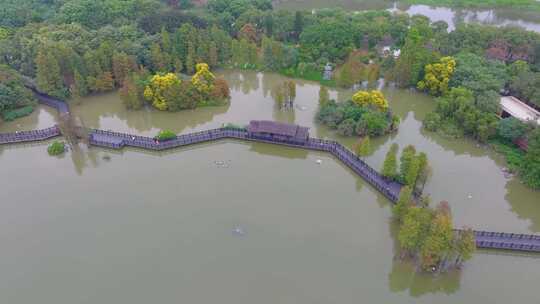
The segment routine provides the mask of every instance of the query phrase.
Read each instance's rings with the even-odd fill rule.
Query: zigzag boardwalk
[[[156,142],[153,138],[141,136],[93,129],[89,133],[89,144],[97,146],[115,149],[120,149],[126,146],[158,151],[200,143],[230,138],[235,139],[283,145],[299,148],[328,152],[333,155],[388,198],[393,204],[397,201],[401,187],[399,183],[387,181],[379,173],[364,162],[342,145],[335,141],[310,138],[301,143],[285,140],[279,140],[271,136],[267,137],[254,136],[247,131],[242,129],[220,128],[178,136],[174,139],[163,142]],[[540,236],[536,235],[475,231],[476,243],[477,248],[498,249],[529,252],[540,252]],[[60,135],[59,127],[55,126],[44,130],[26,131],[4,134],[0,134],[0,144],[16,143],[43,140]],[[44,104],[56,108],[60,113],[69,115],[69,109],[68,104],[43,94],[36,93],[39,101]]]
[[[162,142],[157,142],[152,138],[114,132],[99,130],[91,130],[89,136],[89,143],[96,146],[118,149],[128,146],[158,151],[173,148],[199,143],[229,138],[277,144],[300,148],[329,152],[340,160],[382,193],[393,202],[397,201],[401,187],[399,183],[388,181],[383,178],[378,172],[373,169],[342,145],[334,141],[324,140],[313,138],[308,139],[304,144],[283,140],[254,138],[246,130],[236,130],[224,128],[216,129],[181,135],[174,139]]]

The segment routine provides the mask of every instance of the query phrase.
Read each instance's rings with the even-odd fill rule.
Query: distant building
[[[502,96],[500,100],[501,111],[500,116],[503,118],[510,117],[510,116],[520,120],[524,122],[535,122],[540,126],[540,112],[521,101],[517,98],[512,96]]]
[[[292,142],[298,144],[302,144],[306,142],[309,138],[309,128],[296,125],[264,120],[252,120],[247,128],[249,136],[259,139],[276,141],[281,141]]]

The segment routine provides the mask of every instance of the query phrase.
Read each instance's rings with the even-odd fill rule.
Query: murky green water
[[[500,26],[509,25],[518,26],[533,31],[540,32],[540,15],[536,12],[522,9],[508,8],[482,9],[459,9],[440,6],[416,5],[412,5],[393,0],[339,0],[335,1],[321,0],[283,0],[274,2],[277,9],[296,10],[306,10],[339,7],[349,10],[388,10],[394,12],[404,12],[410,15],[420,14],[429,17],[433,22],[438,21],[445,21],[449,26],[449,30],[455,29],[456,25],[463,22],[472,23],[479,23]]]
[[[539,302],[535,287],[540,277],[539,257],[478,253],[462,270],[435,278],[415,274],[411,266],[395,261],[389,203],[349,170],[325,154],[261,144],[222,141],[158,154],[134,150],[119,152],[82,147],[57,158],[46,155],[46,143],[0,147],[0,243],[0,303],[166,303],[173,302],[208,303],[463,303]],[[420,131],[420,119],[434,107],[431,98],[408,91],[386,90],[391,106],[404,119],[397,134],[374,141],[375,151],[366,161],[378,168],[391,143],[414,144],[429,155],[435,173],[426,188],[435,201],[443,199],[450,201],[457,224],[482,229],[527,232],[540,232],[540,203],[538,194],[503,176],[500,159],[469,141],[450,141]],[[336,137],[334,133],[313,123],[313,116],[317,109],[318,85],[298,80],[296,107],[291,113],[278,111],[271,97],[271,89],[284,78],[278,75],[249,72],[225,72],[232,88],[232,100],[230,106],[175,113],[163,113],[149,110],[134,112],[124,110],[116,94],[92,97],[73,107],[73,112],[89,127],[153,135],[163,127],[182,133],[216,127],[226,122],[246,123],[251,119],[272,119],[310,126],[312,136],[336,138],[348,146],[355,140]],[[47,127],[55,122],[54,112],[42,108],[30,117],[0,126],[0,132]],[[349,91],[332,91],[330,95],[341,100],[351,95]],[[237,227],[246,232],[242,237],[232,233]],[[216,165],[214,161],[225,161],[226,168]]]

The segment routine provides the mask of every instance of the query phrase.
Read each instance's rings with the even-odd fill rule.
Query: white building
[[[511,116],[524,122],[536,121],[537,124],[540,125],[540,112],[521,101],[515,97],[511,96],[502,96],[500,100],[501,109],[502,109],[501,117],[506,117]]]

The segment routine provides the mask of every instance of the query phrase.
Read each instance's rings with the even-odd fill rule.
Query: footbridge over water
[[[125,147],[132,147],[154,151],[159,151],[201,143],[226,139],[231,139],[275,144],[330,153],[389,199],[393,203],[397,202],[402,185],[386,179],[375,170],[348,149],[336,141],[313,138],[304,135],[304,128],[293,125],[285,126],[277,122],[276,126],[269,125],[266,130],[258,128],[254,129],[221,128],[180,135],[173,139],[166,141],[158,141],[153,138],[142,136],[95,129],[91,129],[88,133],[90,145],[113,149],[121,149]],[[505,233],[481,231],[475,231],[476,244],[477,248],[500,249],[527,252],[540,252],[540,235]],[[61,130],[55,126],[44,130],[24,131],[4,134],[0,134],[0,144],[7,144],[28,142],[44,140],[61,135]],[[69,113],[69,107],[63,102],[46,95],[42,96],[38,95],[39,102],[52,106],[62,113]],[[276,130],[277,134],[271,134],[269,130]]]

